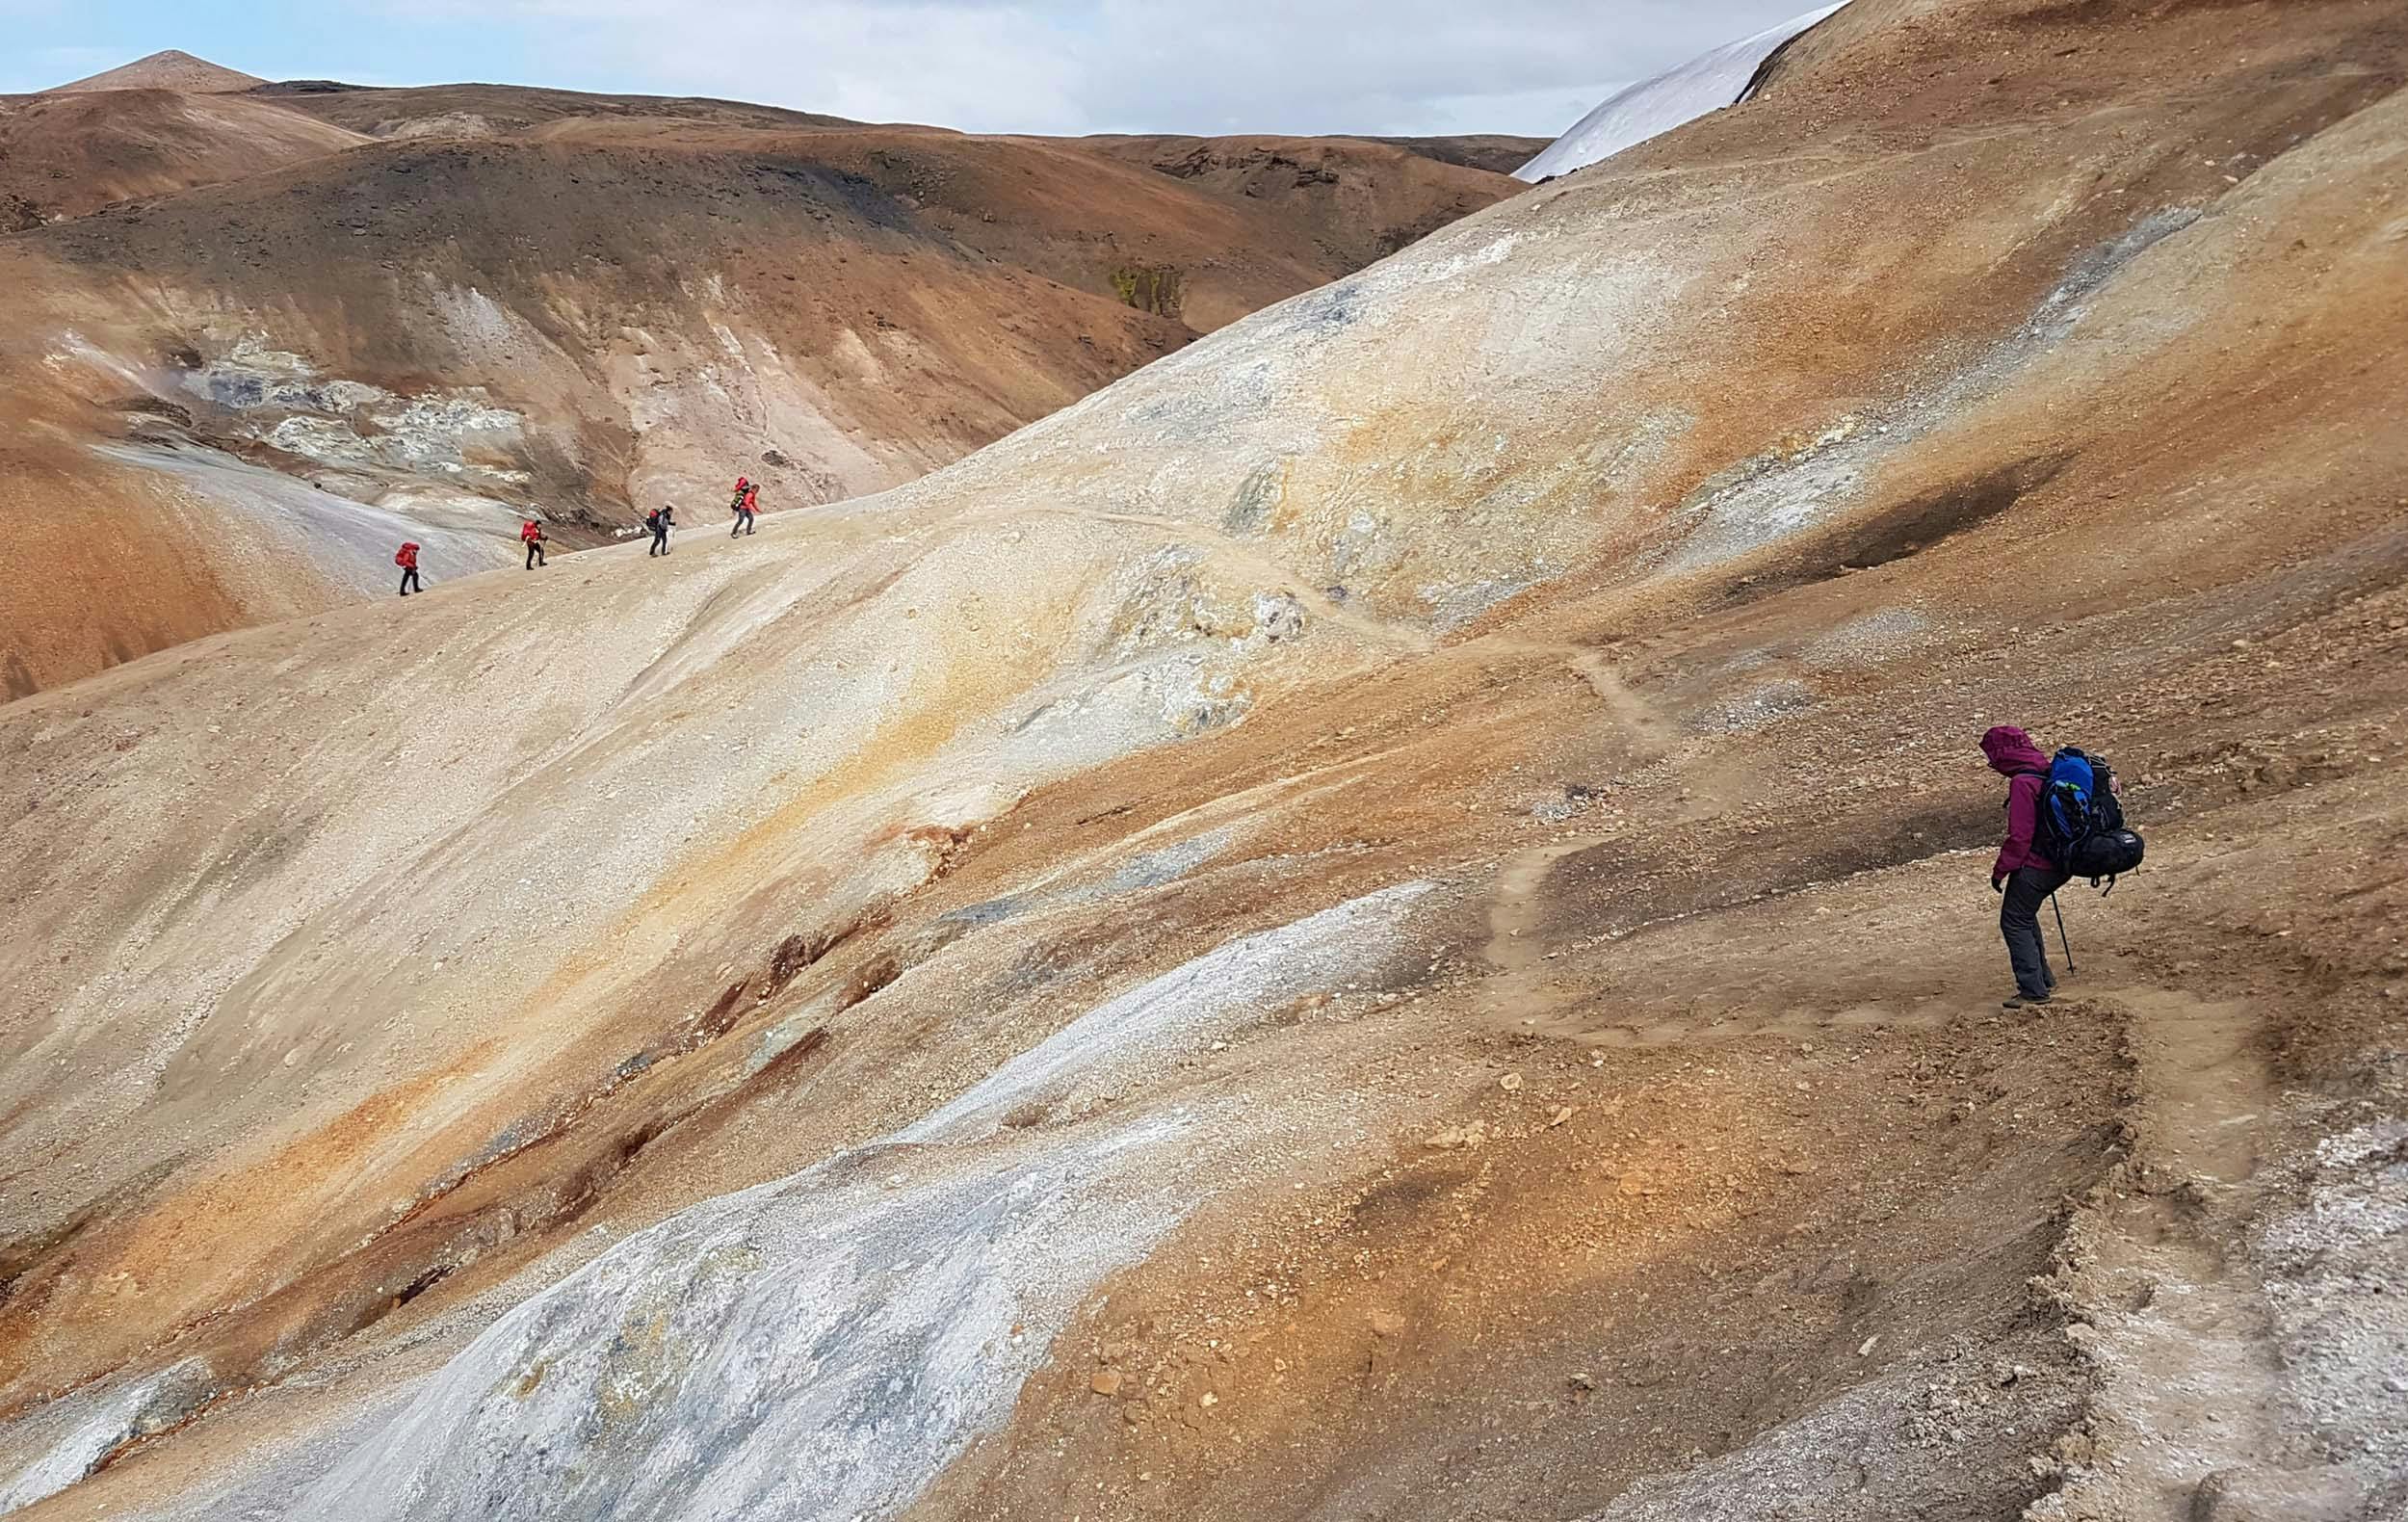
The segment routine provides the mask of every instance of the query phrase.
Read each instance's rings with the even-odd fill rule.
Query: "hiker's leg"
[[[2027,999],[2040,999],[2048,993],[2048,974],[2041,946],[2038,911],[2045,901],[2047,875],[2026,868],[2012,874],[2005,884],[2001,911],[2001,926],[2019,993]]]

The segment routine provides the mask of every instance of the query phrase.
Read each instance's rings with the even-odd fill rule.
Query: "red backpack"
[[[415,566],[417,553],[420,547],[416,542],[405,541],[397,552],[394,564],[406,567]]]

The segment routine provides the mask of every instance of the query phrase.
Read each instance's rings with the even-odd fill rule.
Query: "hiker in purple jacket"
[[[2071,876],[2049,859],[2036,844],[2039,803],[2051,760],[2020,727],[1999,726],[1987,730],[1979,744],[1993,770],[2009,778],[2005,833],[1991,871],[1993,891],[2002,893],[2001,923],[2018,992],[2003,1002],[2006,1009],[2048,1003],[2056,980],[2048,965],[2038,916],[2040,907]]]

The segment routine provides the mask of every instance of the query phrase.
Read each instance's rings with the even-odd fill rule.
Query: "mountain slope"
[[[1473,134],[1443,137],[1390,137],[1374,139],[1441,162],[1507,174],[1546,146],[1550,140],[1500,134]]]
[[[438,580],[512,554],[519,512],[549,518],[563,548],[601,541],[663,500],[714,519],[736,474],[760,480],[771,511],[881,489],[946,462],[1243,313],[1357,268],[1389,244],[1506,194],[1511,181],[1355,142],[1315,148],[1318,178],[1265,199],[1160,173],[1067,144],[904,129],[758,125],[803,118],[744,107],[464,89],[222,98],[348,148],[163,200],[112,207],[1,243],[0,389],[27,420],[0,486],[32,555],[0,569],[1,690],[19,695],[211,629],[307,611],[382,585],[398,526],[469,532],[427,564]],[[385,99],[356,116],[374,141],[283,109],[409,93],[418,117]],[[96,130],[78,140],[95,159],[115,138]],[[464,100],[486,125],[458,136]]]
[[[1242,204],[1269,208],[1342,262],[1354,268],[1381,257],[1496,199],[1489,172],[1449,164],[1407,147],[1341,139],[1138,137],[1084,138],[1077,144],[1119,162],[1141,167]]]
[[[360,135],[246,95],[154,89],[115,89],[111,91],[0,98],[0,201],[19,207],[19,224],[80,216],[112,202],[222,183],[332,154],[368,140]]]
[[[2390,1377],[2399,1298],[2367,1291],[2399,1248],[2398,842],[2408,838],[2408,574],[2397,222],[2408,197],[2408,28],[2352,3],[2270,9],[2243,56],[2228,11],[1934,5],[1792,66],[1779,92],[1462,222],[1372,269],[1242,320],[931,477],[654,563],[626,549],[204,641],[1,709],[9,1292],[0,1308],[0,1486],[41,1517],[735,1514],[1614,1517],[2141,1516],[2246,1503],[2270,1515],[2383,1516],[2408,1481]],[[2064,896],[2080,960],[2055,1005],[2006,1014],[1987,870],[2001,794],[1974,741],[1997,721],[2113,751],[2151,863],[2109,900]]]
[[[242,92],[266,83],[257,77],[219,66],[178,50],[170,49],[150,54],[135,62],[52,88],[47,94],[135,90],[160,90],[193,93]]]
[[[596,93],[523,86],[466,84],[393,88],[353,86],[331,81],[286,81],[260,86],[258,95],[350,130],[378,138],[505,136],[570,118],[633,118],[768,129],[830,128],[862,125],[839,118],[731,100]]]

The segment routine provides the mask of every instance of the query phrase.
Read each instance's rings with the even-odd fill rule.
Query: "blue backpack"
[[[2126,827],[2111,770],[2105,758],[2091,755],[2075,747],[2058,748],[2042,777],[2035,842],[2049,858],[2070,872],[2110,891],[2117,876],[2139,867],[2146,848],[2142,838]]]

